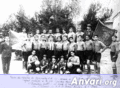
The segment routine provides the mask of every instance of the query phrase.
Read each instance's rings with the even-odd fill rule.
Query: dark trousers
[[[22,66],[26,69],[27,69],[27,65],[28,57],[28,52],[24,52],[22,53],[23,55],[23,61],[24,59],[23,65],[25,66]]]
[[[86,64],[88,59],[89,60],[91,61],[92,57],[92,52],[94,51],[90,50],[86,50],[85,53],[86,62],[85,62]]]
[[[40,59],[38,60],[42,60],[43,59],[43,55],[48,53],[45,53],[48,51],[44,48],[41,48],[40,51]]]
[[[9,70],[10,66],[11,57],[2,57],[2,61],[3,73],[5,74],[9,74]]]
[[[55,52],[55,56],[57,60],[58,61],[59,61],[61,56],[62,56],[62,50],[56,50]]]
[[[68,59],[68,55],[67,57],[68,51],[69,50],[63,50],[62,53],[63,51],[62,55],[63,55],[65,60],[67,61]]]
[[[116,62],[117,58],[117,55],[115,55],[115,52],[110,52],[111,57],[111,61],[114,62]]]
[[[84,51],[77,51],[76,54],[80,59],[81,68],[83,71],[84,59]]]
[[[54,50],[49,50],[48,48],[47,53],[47,57],[49,60],[50,62],[52,58],[52,57],[54,54]]]
[[[81,67],[78,65],[72,65],[74,66],[70,68],[66,68],[70,71],[70,74],[77,74],[77,69]]]

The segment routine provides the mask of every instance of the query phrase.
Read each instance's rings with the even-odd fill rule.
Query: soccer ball
[[[67,62],[67,67],[70,68],[74,65],[70,62],[68,64]]]
[[[40,64],[39,60],[38,62],[37,60],[35,63],[36,66],[39,66]]]
[[[38,71],[39,73],[40,69],[39,66],[38,68],[37,66],[36,71]]]
[[[76,71],[79,73],[81,73],[81,69],[79,68],[78,67]]]

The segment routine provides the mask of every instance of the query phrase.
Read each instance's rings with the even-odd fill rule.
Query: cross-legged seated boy
[[[59,72],[60,74],[64,74],[66,70],[66,63],[64,59],[64,56],[61,56],[61,58],[58,64],[59,68]]]
[[[40,70],[40,63],[37,56],[36,55],[36,51],[34,49],[32,52],[32,56],[31,54],[28,58],[28,67],[27,65],[28,69],[27,67],[28,71],[29,73],[31,69],[32,70],[35,72],[39,72]]]
[[[50,74],[54,74],[58,73],[58,66],[56,61],[55,56],[52,56],[52,61],[49,65],[49,72]]]
[[[47,70],[48,66],[48,62],[47,57],[48,56],[44,55],[42,60],[41,61],[41,69],[42,73],[48,73],[48,68]]]

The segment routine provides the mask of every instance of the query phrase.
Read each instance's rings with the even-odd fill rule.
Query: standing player
[[[111,56],[111,60],[113,63],[114,64],[113,71],[113,73],[116,68],[116,64],[117,56],[117,42],[118,44],[117,40],[117,36],[113,35],[115,36],[112,36],[112,42],[110,46],[111,50],[110,54]],[[114,72],[114,74],[115,74],[115,73]]]
[[[106,45],[100,41],[98,40],[98,36],[96,34],[94,37],[94,46],[95,58],[97,62],[96,70],[97,68],[99,74],[100,70],[100,66],[99,66],[101,58],[101,53],[104,52],[105,48],[106,50]]]
[[[65,60],[67,61],[68,59],[67,54],[68,56],[68,48],[69,42],[67,36],[63,36],[63,55]]]
[[[48,57],[51,62],[51,59],[54,54],[55,46],[54,37],[53,36],[49,36],[48,38],[47,47],[47,54],[48,56],[47,59]]]
[[[40,62],[40,43],[41,43],[39,39],[39,36],[34,36],[33,47],[33,48],[36,52],[36,54]]]
[[[56,33],[54,35],[56,42],[57,40],[57,38],[61,36],[60,29],[58,28],[56,28]]]
[[[62,31],[62,40],[64,36],[68,36],[68,35],[64,29]]]
[[[55,44],[55,55],[57,60],[56,61],[58,62],[62,54],[62,50],[63,46],[61,36],[57,37],[57,42]]]
[[[74,41],[73,37],[70,37],[69,40],[70,42],[68,46],[68,57],[70,57],[70,52],[73,51],[75,52],[76,50],[76,43]]]
[[[74,42],[75,42],[76,35],[75,34],[72,27],[69,28],[68,38],[72,37]]]
[[[84,58],[84,56],[85,44],[83,40],[82,36],[78,36],[77,38],[76,49],[76,55],[79,56],[80,60],[81,68],[81,70],[83,70]]]
[[[0,49],[2,53],[1,56],[2,61],[3,73],[5,74],[9,74],[10,63],[11,59],[12,51],[12,47],[10,46],[9,37],[7,35],[5,38],[5,42],[1,43]]]
[[[93,52],[92,54],[93,50],[93,42],[88,35],[87,37],[86,35],[85,40],[85,45],[86,49],[85,52],[85,56],[86,60],[85,63],[87,63],[88,69],[88,74],[90,70],[90,64],[92,57]]]
[[[38,37],[38,40],[40,40],[41,35],[40,34],[40,30],[38,29],[36,29],[36,35],[35,33],[34,37]]]

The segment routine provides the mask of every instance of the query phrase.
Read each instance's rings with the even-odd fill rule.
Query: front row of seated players
[[[34,50],[33,49],[32,53],[28,58],[27,67],[28,73],[35,72],[33,73],[38,73],[53,74],[79,74],[81,73],[80,64],[80,60],[78,56],[75,56],[75,52],[70,52],[71,56],[69,57],[68,61],[65,61],[63,56],[61,56],[61,58],[58,62],[55,57],[56,56],[52,56],[52,60],[50,62],[47,60],[47,56],[45,55],[44,55],[42,60],[40,61],[39,61],[37,56],[36,55],[36,51]]]

